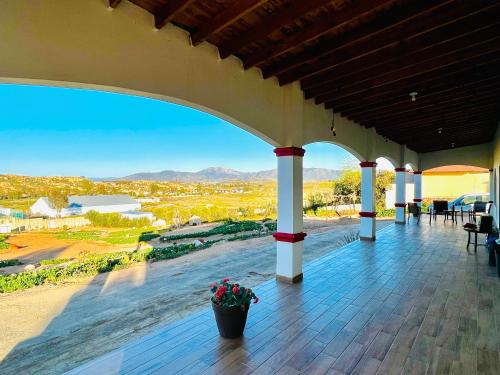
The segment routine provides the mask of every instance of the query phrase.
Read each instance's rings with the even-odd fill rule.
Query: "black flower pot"
[[[246,323],[247,316],[249,307],[249,304],[241,306],[236,306],[227,308],[216,304],[215,305],[212,301],[212,305],[218,328],[220,335],[225,338],[237,338],[242,336]]]

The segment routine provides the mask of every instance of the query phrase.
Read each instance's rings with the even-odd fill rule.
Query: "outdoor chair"
[[[420,221],[421,209],[418,204],[414,203],[408,203],[408,224],[410,220],[411,215],[417,218],[417,224]]]
[[[430,218],[429,223],[431,223],[432,219],[432,218],[437,219],[437,215],[442,215],[446,215],[446,211],[448,211],[448,201],[444,200],[437,200],[433,201],[433,207],[431,212],[430,213]],[[445,216],[445,220],[446,220],[446,216]]]
[[[476,217],[479,217],[490,214],[491,207],[492,205],[485,202],[480,201],[475,201],[471,210],[469,210],[469,222],[476,222]]]
[[[477,252],[477,247],[478,243],[477,240],[478,234],[485,234],[490,235],[493,229],[493,216],[484,215],[486,216],[481,216],[480,220],[479,225],[472,223],[468,223],[464,225],[464,229],[468,234],[467,251],[471,242],[471,233],[474,233],[474,251]]]

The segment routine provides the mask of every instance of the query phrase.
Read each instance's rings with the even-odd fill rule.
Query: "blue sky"
[[[187,171],[194,171],[213,166],[221,166],[246,171],[254,171],[275,168],[276,163],[272,146],[252,135],[216,117],[185,107],[146,98],[87,90],[0,84],[0,174],[18,174],[38,176],[48,175],[105,177],[120,176],[138,172],[158,171],[168,169]],[[338,146],[327,144],[314,144],[306,147],[305,166],[338,169],[358,162],[352,155]]]

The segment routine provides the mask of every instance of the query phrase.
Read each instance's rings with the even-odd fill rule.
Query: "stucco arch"
[[[376,160],[380,158],[381,158],[385,159],[391,163],[394,168],[398,167],[398,164],[397,159],[394,158],[386,155],[384,154],[385,155],[381,155],[377,156]]]
[[[309,142],[303,146],[307,146],[316,143],[321,143],[334,145],[339,147],[350,153],[352,155],[359,161],[363,161],[363,158],[357,151],[346,145],[338,142],[336,142],[329,140],[326,141],[322,140],[316,140],[318,141],[313,141]]]
[[[444,151],[439,151],[420,154],[421,165],[420,169],[425,170],[437,167],[451,165],[467,165],[480,167],[488,169],[493,168],[493,145],[489,142],[488,144],[484,144],[451,149]]]

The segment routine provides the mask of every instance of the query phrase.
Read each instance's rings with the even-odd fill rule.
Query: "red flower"
[[[229,282],[229,278],[224,278],[222,281],[226,283]]]
[[[259,302],[259,298],[257,297],[255,297],[254,302],[254,304],[257,304]]]
[[[239,294],[239,288],[236,286],[235,285],[232,289],[233,294]]]

